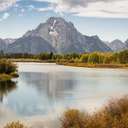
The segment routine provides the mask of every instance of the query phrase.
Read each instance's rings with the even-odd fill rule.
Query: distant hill
[[[114,51],[121,51],[127,49],[126,44],[124,43],[120,40],[117,39],[115,40],[110,43],[108,43],[108,46]]]

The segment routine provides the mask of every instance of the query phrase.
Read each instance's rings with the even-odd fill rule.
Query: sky
[[[125,41],[128,37],[128,0],[0,0],[0,38],[19,38],[29,30],[35,29],[39,24],[45,22],[48,18],[52,16],[59,17],[63,17],[65,20],[73,22],[76,28],[83,34],[90,36],[94,35],[98,35],[102,40],[107,41],[111,41],[115,39],[119,39],[123,41]]]

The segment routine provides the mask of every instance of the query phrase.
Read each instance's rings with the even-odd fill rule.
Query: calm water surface
[[[101,106],[106,103],[106,101],[112,97],[117,97],[128,94],[128,70],[124,69],[97,69],[81,68],[62,66],[51,64],[27,63],[18,63],[18,68],[20,77],[14,82],[8,83],[0,83],[0,105],[1,105],[15,113],[20,116],[29,116],[46,115],[53,112],[58,112],[63,110],[67,108],[78,108],[84,110],[89,110],[97,108]]]

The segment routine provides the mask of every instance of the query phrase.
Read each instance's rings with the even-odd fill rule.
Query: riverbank
[[[7,60],[4,59],[0,60],[0,82],[3,81],[8,81],[12,79],[13,78],[17,78],[19,76],[17,70],[17,65],[13,63],[14,62]]]
[[[128,64],[93,64],[79,63],[63,63],[60,62],[56,64],[67,66],[79,67],[92,68],[121,68],[128,69]]]
[[[10,61],[15,62],[26,62],[30,63],[28,62],[42,63],[54,63],[55,65],[55,63],[59,65],[69,66],[78,67],[93,68],[121,68],[128,69],[128,64],[94,64],[80,63],[76,63],[62,62],[57,62],[54,60],[46,60],[32,59],[9,59]]]
[[[33,59],[9,59],[10,61],[15,62],[29,62],[42,63],[55,63],[55,61],[53,60],[47,60]]]
[[[13,78],[15,78],[19,77],[18,73],[14,72],[15,73],[7,74],[0,74],[0,82],[7,81],[9,81]]]
[[[7,81],[11,80],[12,77],[10,75],[4,74],[0,74],[0,82],[5,81]]]

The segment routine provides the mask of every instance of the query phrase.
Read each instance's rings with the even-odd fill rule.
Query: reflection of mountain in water
[[[75,83],[73,82],[77,82],[73,79],[74,74],[70,72],[67,77],[67,72],[66,74],[61,72],[58,72],[54,73],[25,73],[21,74],[22,78],[22,81],[23,79],[26,85],[30,85],[38,90],[38,93],[39,91],[41,95],[42,93],[48,96],[50,100],[51,99],[56,98],[60,99],[60,98],[62,99],[64,95],[64,91],[65,92],[73,90],[74,86]],[[28,78],[30,79],[27,79]]]
[[[8,95],[8,93],[9,93],[15,89],[16,89],[16,82],[12,81],[8,81],[4,82],[0,82],[0,102],[3,102],[4,96]]]

